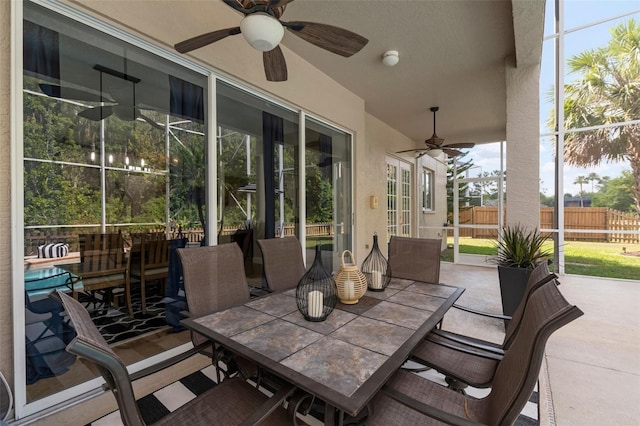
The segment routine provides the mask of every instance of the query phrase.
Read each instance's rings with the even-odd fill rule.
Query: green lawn
[[[572,274],[640,280],[640,244],[601,243],[587,242],[565,241],[565,273]],[[493,240],[484,239],[460,238],[460,252],[468,254],[495,255],[496,251],[493,245]],[[446,250],[443,256],[444,261],[453,261],[453,238],[449,238],[448,243],[450,248]],[[549,247],[551,250],[553,244],[549,243]],[[628,255],[633,252],[637,255]]]

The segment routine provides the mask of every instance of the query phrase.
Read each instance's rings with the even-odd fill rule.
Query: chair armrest
[[[492,342],[482,340],[442,330],[434,329],[427,337],[427,339],[435,343],[439,343],[439,340],[428,338],[432,335],[468,346],[471,346],[486,351],[492,352],[504,356],[504,351],[501,346]]]
[[[493,318],[506,320],[510,320],[511,318],[512,317],[508,316],[502,314],[498,314],[481,311],[466,307],[461,305],[455,304],[453,304],[452,307],[464,311],[478,315]]]
[[[387,385],[383,385],[382,391],[391,398],[412,409],[432,418],[436,419],[451,425],[468,426],[478,426],[483,424],[464,418],[460,417],[421,402],[402,393]]]
[[[498,361],[502,360],[503,356],[499,354],[494,351],[487,351],[476,348],[470,347],[466,347],[453,344],[440,340],[430,340],[427,336],[427,340],[435,344],[461,352],[480,357],[494,360]]]
[[[179,313],[182,317],[187,318],[193,317],[193,314],[189,311],[180,311]]]
[[[289,397],[296,389],[295,385],[285,384],[271,397],[261,405],[261,407],[257,410],[248,418],[241,423],[241,426],[256,425],[262,423],[270,414],[281,406],[285,399]]]
[[[187,359],[197,354],[211,346],[212,342],[205,342],[192,348],[185,352],[174,356],[166,360],[162,361],[134,373],[130,374],[130,380],[133,381],[142,378],[160,371]]]

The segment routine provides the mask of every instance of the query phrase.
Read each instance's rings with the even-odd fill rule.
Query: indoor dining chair
[[[477,399],[447,388],[413,373],[401,370],[391,378],[372,402],[373,411],[366,422],[368,426],[409,424],[433,425],[445,423],[456,425],[512,425],[526,404],[536,385],[542,362],[546,343],[550,335],[562,327],[583,315],[581,310],[567,302],[553,282],[549,282],[533,292],[525,310],[520,329],[496,369],[491,391],[485,398]]]
[[[113,288],[124,287],[125,301],[129,316],[133,317],[130,288],[129,265],[129,258],[125,254],[123,237],[121,233],[110,233],[104,234],[99,233],[95,234],[79,234],[80,258],[80,267],[77,271],[77,276],[71,284],[74,298],[78,298],[79,293],[86,293],[96,302],[95,293],[101,291],[106,292],[105,298],[109,304],[111,300]]]
[[[296,389],[292,385],[283,386],[270,398],[240,378],[232,378],[218,384],[161,418],[155,425],[237,425],[242,424],[289,425],[293,422],[281,406],[282,402]],[[136,402],[132,382],[138,379],[160,371],[197,353],[204,346],[197,346],[187,352],[133,374],[129,375],[126,366],[120,358],[106,342],[94,324],[85,308],[77,301],[62,292],[56,293],[64,306],[78,335],[66,348],[68,352],[86,359],[95,365],[105,381],[104,389],[112,392],[117,402],[122,422],[128,426],[141,426],[145,424]]]
[[[277,291],[288,290],[296,287],[299,281],[305,272],[305,268],[302,253],[302,248],[298,240],[295,236],[289,236],[287,237],[257,240],[262,253],[263,263],[263,270],[267,285],[269,291]]]
[[[143,233],[140,238],[140,251],[138,259],[131,261],[131,268],[130,277],[139,280],[140,284],[141,304],[141,310],[143,315],[147,314],[146,303],[147,285],[152,282],[157,282],[161,293],[164,294],[169,268],[169,241],[165,238],[157,238]]]

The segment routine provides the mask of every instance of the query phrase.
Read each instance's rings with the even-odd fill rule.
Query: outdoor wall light
[[[387,50],[383,55],[382,61],[385,66],[391,67],[395,66],[399,61],[399,56],[398,51],[394,50]]]
[[[272,50],[279,44],[283,37],[284,33],[284,29],[281,23],[275,18],[265,13],[253,13],[248,15],[241,21],[240,25],[241,33],[250,45],[256,49],[263,52]]]

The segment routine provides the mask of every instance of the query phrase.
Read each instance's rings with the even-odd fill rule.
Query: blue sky
[[[568,57],[586,50],[606,45],[610,37],[609,29],[618,23],[625,22],[632,17],[640,22],[640,0],[566,0],[565,5],[565,30],[569,32],[565,37],[565,56]],[[553,61],[554,51],[553,40],[546,40],[544,45],[541,73],[541,132],[548,132],[545,122],[549,116],[553,103],[548,94],[552,90],[554,83]],[[579,187],[573,184],[577,176],[594,172],[601,176],[617,177],[623,169],[629,169],[628,164],[605,164],[587,169],[564,166],[564,193],[578,194]],[[542,141],[540,145],[540,162],[541,190],[548,195],[554,194],[554,164],[553,147],[549,141]],[[479,166],[474,174],[481,170],[490,172],[499,168],[499,144],[477,145],[466,158],[472,158],[474,163]],[[554,34],[554,0],[547,0],[545,27],[545,35]],[[580,27],[613,17],[617,17],[634,11],[632,16],[625,16],[605,23],[582,29]],[[565,74],[565,81],[569,81],[576,76]]]

